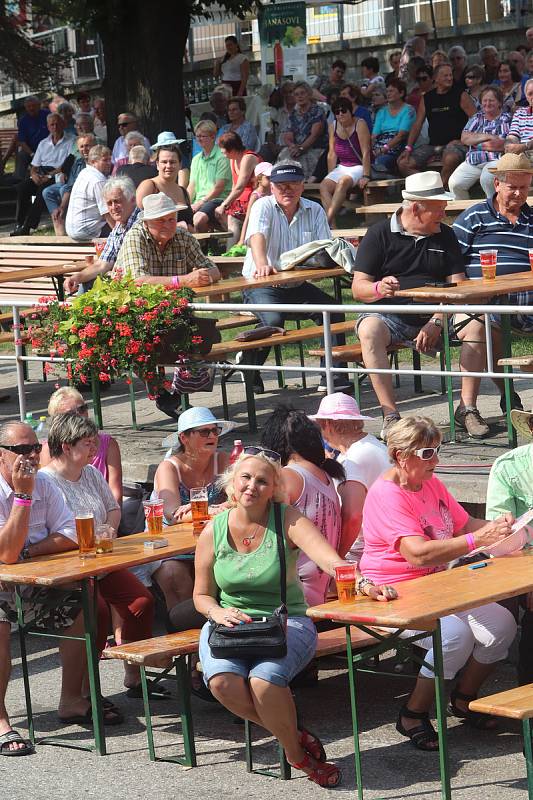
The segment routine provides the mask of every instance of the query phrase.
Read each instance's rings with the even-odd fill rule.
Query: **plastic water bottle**
[[[34,431],[37,427],[38,423],[34,418],[32,413],[28,412],[25,416],[25,423],[31,426],[31,427]]]
[[[47,416],[40,416],[38,423],[35,429],[35,432],[39,440],[43,439],[47,439],[48,435]]]
[[[234,446],[232,450],[230,455],[229,462],[231,464],[235,463],[235,462],[243,451],[244,447],[242,441],[243,440],[234,440]]]

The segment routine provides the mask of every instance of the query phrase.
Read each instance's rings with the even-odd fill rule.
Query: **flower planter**
[[[187,355],[194,357],[208,355],[213,345],[221,341],[221,333],[216,327],[216,320],[212,318],[193,316],[192,321],[197,329],[195,336],[202,337],[202,342],[193,344],[190,351]],[[160,333],[162,341],[154,348],[158,363],[168,365],[176,362],[177,352],[175,345],[180,343],[183,337],[180,331],[170,329]]]

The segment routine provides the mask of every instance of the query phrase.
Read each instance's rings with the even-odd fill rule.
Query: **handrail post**
[[[332,340],[330,324],[330,315],[329,311],[322,311],[324,332],[323,334],[324,342],[326,377],[327,394],[331,394],[334,390],[334,379],[331,371],[333,363],[331,349],[332,351]]]
[[[14,345],[16,361],[17,387],[18,393],[20,420],[24,421],[26,414],[25,383],[24,382],[24,367],[21,358],[24,354],[23,352],[22,339],[20,327],[20,312],[17,306],[12,306],[13,318],[13,329]]]

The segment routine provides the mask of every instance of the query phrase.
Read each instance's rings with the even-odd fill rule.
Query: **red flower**
[[[130,309],[129,308],[127,305],[123,305],[119,307],[118,306],[117,313],[121,314],[125,314],[129,312]]]
[[[108,373],[106,372],[100,372],[98,376],[100,381],[105,382],[106,382],[110,381],[110,377]]]
[[[87,306],[83,308],[83,313],[87,315],[92,315],[94,312],[94,310],[92,306]]]

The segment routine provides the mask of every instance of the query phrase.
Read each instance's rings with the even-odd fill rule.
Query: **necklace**
[[[255,532],[255,533],[251,535],[244,537],[242,541],[243,545],[246,547],[250,546],[251,543],[255,538],[258,532],[257,528]]]

